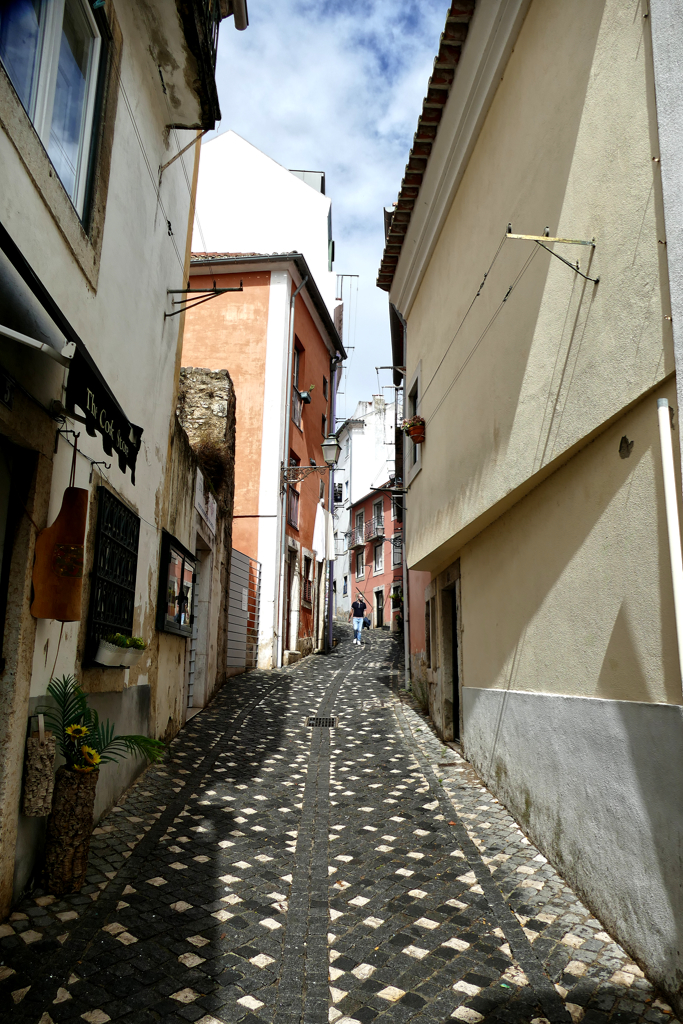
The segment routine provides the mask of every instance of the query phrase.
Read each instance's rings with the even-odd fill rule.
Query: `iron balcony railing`
[[[384,537],[384,521],[383,516],[377,516],[368,521],[365,526],[365,540],[370,541]]]
[[[365,543],[365,528],[363,524],[361,524],[351,531],[349,535],[349,548],[354,548],[363,547]]]

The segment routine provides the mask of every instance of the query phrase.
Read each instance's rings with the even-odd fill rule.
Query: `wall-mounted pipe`
[[[671,433],[672,427],[668,399],[657,399],[657,405],[662,461],[665,501],[674,602],[674,609],[679,659],[680,680],[683,688],[683,557],[681,545],[680,523]]]
[[[286,550],[286,531],[288,484],[283,482],[280,511],[281,520],[279,562],[280,568],[275,616],[277,643],[276,667],[282,667],[284,646],[284,633],[288,625],[283,621]],[[307,275],[290,298],[290,317],[287,358],[285,402],[285,418],[283,464],[285,471],[289,466],[289,455],[290,433],[293,356],[295,336],[295,300],[308,281]]]

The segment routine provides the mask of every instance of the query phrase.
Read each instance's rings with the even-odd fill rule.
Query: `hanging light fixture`
[[[341,445],[335,435],[330,435],[323,441],[321,446],[325,463],[332,468],[337,464],[341,450]]]

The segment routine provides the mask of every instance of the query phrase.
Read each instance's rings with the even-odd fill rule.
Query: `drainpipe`
[[[404,605],[404,688],[410,692],[411,687],[410,643],[409,572],[407,564],[407,464],[406,456],[407,448],[404,434],[403,447],[402,474],[402,488],[404,492],[402,496],[403,522],[403,583]],[[403,367],[407,368],[407,323],[398,309],[392,304],[394,310],[400,322],[402,328],[403,340],[402,352],[403,356]],[[405,419],[406,386],[407,380],[404,368],[402,383],[402,395],[403,415]]]
[[[671,431],[670,407],[667,399],[658,399],[657,406],[662,457],[665,500],[673,590],[675,620],[678,646],[680,677],[683,686],[683,558],[681,548],[680,526]]]
[[[330,559],[328,563],[328,606],[327,640],[326,649],[328,653],[333,647],[333,619],[334,597],[333,591],[334,575],[334,561]],[[337,380],[337,367],[341,357],[337,353],[330,359],[330,384],[331,390],[330,413],[331,434],[336,434],[336,402]],[[329,468],[329,511],[332,516],[334,512],[334,465]]]
[[[283,482],[281,498],[280,571],[278,585],[278,595],[275,620],[275,630],[277,638],[277,646],[276,667],[281,668],[283,662],[284,624],[282,620],[286,550],[287,484]],[[292,380],[292,367],[294,344],[295,299],[308,281],[307,275],[290,298],[290,319],[286,379],[285,421],[283,469],[289,468],[289,455],[291,412]]]

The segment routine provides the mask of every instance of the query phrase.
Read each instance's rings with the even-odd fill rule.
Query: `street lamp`
[[[321,446],[325,463],[330,467],[334,467],[337,463],[341,452],[341,445],[335,435],[330,435],[323,441]]]

